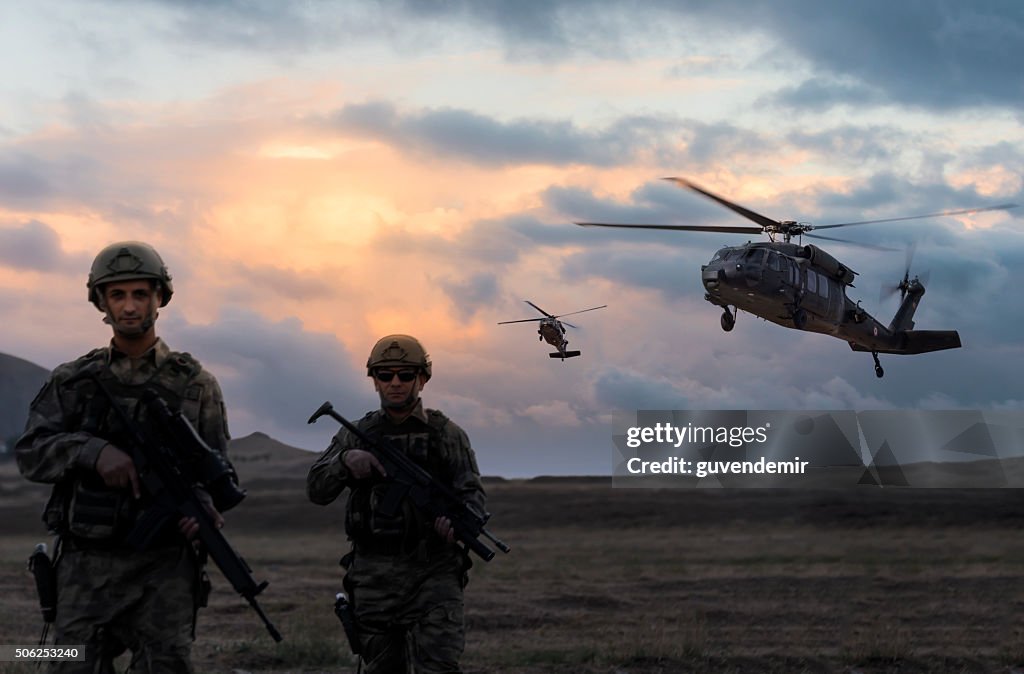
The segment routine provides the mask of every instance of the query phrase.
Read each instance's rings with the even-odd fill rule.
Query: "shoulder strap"
[[[449,418],[439,410],[427,409],[426,411],[428,424],[432,430],[440,432],[444,430],[445,426],[449,423]]]

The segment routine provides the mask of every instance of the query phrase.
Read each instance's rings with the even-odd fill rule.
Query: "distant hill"
[[[9,355],[0,353],[0,444],[23,433],[28,414],[29,405],[49,375],[49,370],[28,361]]]
[[[309,469],[317,457],[316,453],[300,449],[280,442],[261,432],[255,432],[249,435],[231,440],[228,451],[229,457],[237,472],[242,485],[247,487],[254,482],[262,482],[279,483],[287,481],[300,480],[304,482]]]

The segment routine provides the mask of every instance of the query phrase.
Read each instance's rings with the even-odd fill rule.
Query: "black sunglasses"
[[[397,370],[399,371],[377,369],[374,374],[379,381],[388,383],[392,381],[395,375],[397,375],[400,381],[407,383],[413,381],[418,374],[416,370]]]

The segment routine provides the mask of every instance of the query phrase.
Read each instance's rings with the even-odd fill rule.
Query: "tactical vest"
[[[399,511],[393,515],[382,512],[381,505],[393,483],[389,481],[378,481],[368,484],[357,484],[351,490],[346,507],[346,533],[358,549],[386,554],[396,554],[415,550],[422,542],[441,539],[431,535],[434,523],[427,520],[408,498],[403,499]],[[357,422],[357,427],[372,438],[377,439],[383,436],[416,463],[445,484],[451,481],[450,469],[442,460],[441,452],[444,429],[449,419],[438,410],[426,410],[427,423],[421,432],[389,434],[382,412],[378,410],[368,414]]]
[[[77,471],[55,486],[44,517],[49,528],[84,544],[91,542],[101,546],[115,546],[121,543],[149,503],[147,494],[137,501],[127,488],[108,488],[96,471]],[[195,427],[198,423],[199,407],[203,396],[202,385],[192,382],[200,370],[198,362],[187,353],[172,352],[147,381],[136,384],[126,384],[120,381],[105,363],[106,349],[99,349],[87,355],[83,360],[92,360],[87,366],[96,369],[95,375],[116,398],[121,409],[141,428],[147,428],[146,409],[140,402],[144,391],[153,390],[174,410],[179,410]],[[134,438],[106,395],[101,392],[92,377],[70,383],[75,390],[78,408],[71,411],[70,428],[101,438],[129,454]],[[156,544],[173,542],[176,535],[173,530],[157,536]]]

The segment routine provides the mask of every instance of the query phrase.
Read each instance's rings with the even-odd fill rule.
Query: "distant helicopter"
[[[565,326],[576,328],[577,327],[567,322],[557,320],[564,316],[573,315],[604,308],[608,305],[604,305],[560,315],[552,315],[545,311],[529,300],[523,300],[529,305],[544,315],[543,317],[500,322],[497,324],[506,324],[539,321],[538,329],[539,341],[545,341],[556,348],[557,352],[549,353],[549,357],[564,359],[580,356],[581,352],[577,350],[566,350],[569,342],[565,337]]]
[[[706,301],[722,308],[721,327],[727,332],[732,330],[740,309],[785,327],[831,335],[847,341],[853,350],[872,353],[877,378],[885,376],[877,354],[916,354],[962,347],[957,330],[915,330],[912,318],[925,291],[922,281],[918,277],[910,278],[910,253],[902,281],[891,288],[901,292],[901,304],[889,325],[882,324],[844,294],[858,274],[814,244],[801,245],[803,236],[846,243],[879,250],[893,249],[807,233],[815,230],[1016,208],[1016,203],[922,215],[816,226],[792,221],[776,221],[705,190],[684,178],[664,178],[711,199],[754,222],[760,226],[641,225],[577,222],[581,226],[620,227],[624,228],[768,234],[770,241],[721,248],[701,269]],[[790,242],[795,235],[799,243]]]

